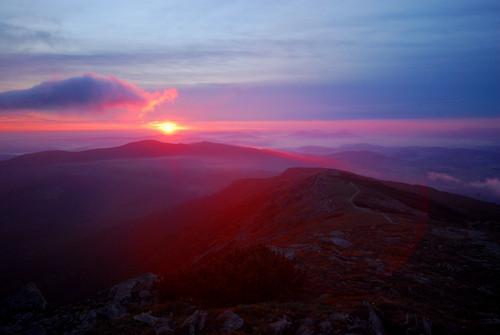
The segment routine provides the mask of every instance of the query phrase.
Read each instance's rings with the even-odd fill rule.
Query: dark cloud
[[[51,31],[35,29],[30,29],[23,27],[0,21],[0,45],[2,52],[23,51],[39,48],[49,49],[58,44],[62,43],[64,39],[56,33]]]
[[[94,75],[84,75],[79,77],[44,82],[28,89],[9,91],[0,93],[0,110],[6,111],[19,110],[59,110],[87,108],[92,109],[102,109],[119,107],[145,110],[154,108],[159,103],[176,98],[177,94],[176,89],[154,92],[148,92],[136,86],[113,77],[101,77]]]

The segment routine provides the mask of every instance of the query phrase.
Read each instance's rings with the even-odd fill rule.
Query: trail
[[[349,199],[350,204],[356,209],[356,210],[368,213],[372,213],[380,215],[387,221],[391,224],[399,224],[396,222],[390,217],[386,214],[385,213],[374,210],[368,208],[362,207],[357,206],[354,201],[355,197],[360,193],[360,189],[352,182],[350,182],[350,184],[355,190],[355,191],[351,196]]]

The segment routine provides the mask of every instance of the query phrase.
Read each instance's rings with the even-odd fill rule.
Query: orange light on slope
[[[156,122],[149,123],[151,127],[158,130],[167,135],[172,135],[177,132],[181,130],[185,130],[186,128],[174,122],[168,121],[160,122],[156,121]]]

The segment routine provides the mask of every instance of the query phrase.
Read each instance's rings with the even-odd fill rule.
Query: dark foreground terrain
[[[111,229],[119,231],[122,224],[218,191],[227,186],[235,179],[276,175],[288,167],[309,165],[297,155],[291,156],[279,152],[213,143],[173,144],[154,141],[140,141],[117,147],[74,152],[64,151],[48,151],[25,155],[9,160],[0,162],[0,296],[14,289],[27,280],[35,280],[50,301],[67,302],[112,285],[129,274],[128,263],[123,264],[123,271],[117,267],[122,263],[122,256],[113,257],[113,246],[120,241],[106,239],[105,232]],[[163,233],[174,223],[170,220],[162,225]]]
[[[9,334],[244,334],[498,334],[500,327],[500,206],[419,186],[380,181],[337,170],[319,169],[290,169],[277,177],[237,181],[218,193],[102,232],[95,240],[107,245],[121,262],[107,264],[109,273],[128,265],[123,274],[131,278],[86,300],[62,306],[48,304],[33,283],[2,303],[2,333]],[[103,247],[95,243],[96,251]]]

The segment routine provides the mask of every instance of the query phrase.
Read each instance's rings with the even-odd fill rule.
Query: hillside
[[[168,277],[182,271],[206,267],[205,271],[183,279],[186,286],[199,275],[210,281],[212,268],[230,272],[234,261],[218,261],[228,248],[250,248],[265,246],[305,274],[304,295],[290,294],[289,299],[238,304],[212,306],[174,291],[176,286],[168,282],[161,284],[179,297],[165,299],[149,286],[151,301],[136,295],[125,301],[116,301],[116,289],[84,303],[43,312],[58,316],[50,322],[38,316],[32,322],[46,322],[46,327],[89,327],[101,333],[148,333],[168,325],[168,333],[190,333],[190,323],[202,333],[228,332],[226,328],[244,333],[283,334],[320,334],[347,333],[370,334],[467,334],[474,330],[484,334],[495,334],[500,313],[497,302],[500,295],[497,283],[500,278],[500,206],[420,186],[381,181],[337,170],[294,167],[275,177],[237,180],[220,192],[107,230],[89,239],[92,248],[79,247],[87,257],[80,269],[90,283],[92,270],[118,280],[149,271]],[[227,282],[230,287],[240,280],[237,274],[228,273],[236,282]],[[90,318],[90,324],[82,324],[82,319]],[[230,301],[239,301],[234,292]]]
[[[237,179],[248,177],[259,177],[276,175],[288,167],[300,165],[307,166],[313,164],[299,155],[289,155],[279,152],[205,142],[190,144],[173,144],[154,141],[142,141],[127,144],[119,147],[72,152],[56,151],[35,153],[0,162],[0,262],[4,265],[0,294],[16,286],[20,280],[27,278],[42,278],[40,285],[49,296],[58,292],[61,285],[80,283],[81,290],[90,293],[98,287],[81,281],[80,264],[94,258],[87,256],[92,248],[94,236],[124,223],[186,202],[219,191]],[[62,295],[65,298],[78,297],[80,290],[73,289],[73,294]],[[110,284],[114,277],[101,284]]]
[[[336,309],[347,312],[363,310],[365,301],[376,304],[384,315],[387,326],[402,331],[405,318],[409,315],[426,320],[432,320],[437,333],[450,333],[477,328],[487,332],[494,328],[490,320],[499,316],[500,310],[495,302],[500,295],[496,282],[500,277],[500,237],[499,232],[500,206],[424,187],[380,181],[337,170],[317,169],[291,169],[279,176],[265,179],[251,179],[238,181],[216,195],[182,206],[175,211],[157,215],[135,225],[128,235],[127,249],[133,250],[133,258],[147,269],[160,273],[169,273],[192,262],[196,263],[229,246],[246,247],[263,244],[291,260],[308,274],[308,291],[313,302],[325,301]],[[179,222],[179,230],[162,235],[162,225],[167,222]]]

